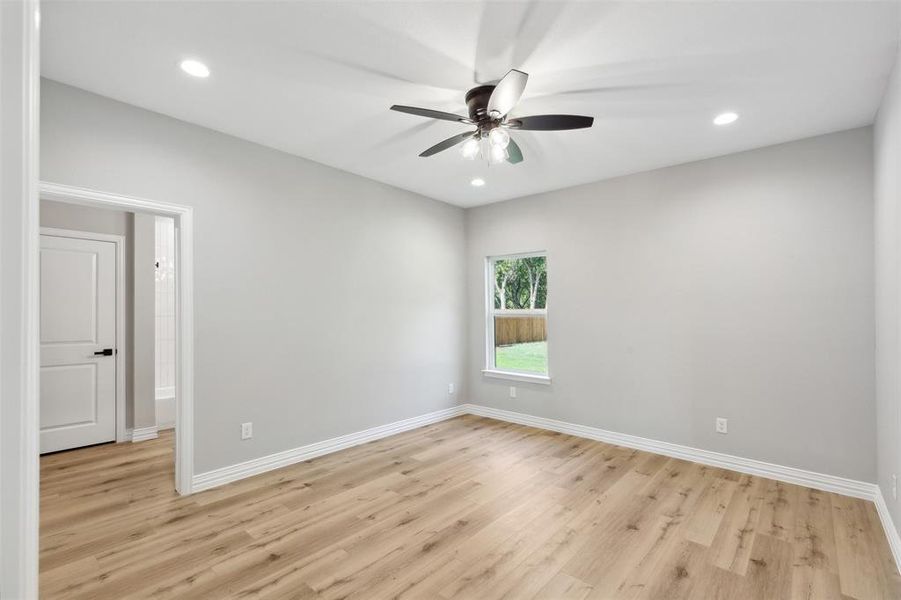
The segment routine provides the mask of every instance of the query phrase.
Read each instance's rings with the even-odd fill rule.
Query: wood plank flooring
[[[859,600],[901,598],[901,582],[872,503],[587,440],[467,415],[183,498],[174,494],[172,434],[147,442],[94,447],[46,456],[41,459],[41,597],[99,600],[103,598],[444,599],[536,598],[545,599],[790,599]]]

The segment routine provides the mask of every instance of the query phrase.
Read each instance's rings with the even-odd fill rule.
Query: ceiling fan
[[[393,105],[389,109],[397,111],[430,118],[453,121],[476,126],[476,130],[462,133],[447,139],[423,151],[419,157],[429,157],[462,143],[461,152],[465,158],[474,159],[481,154],[491,165],[506,161],[512,164],[522,163],[523,157],[520,147],[511,138],[508,130],[525,130],[546,131],[588,128],[593,125],[593,117],[573,115],[541,115],[507,118],[508,114],[522,97],[529,75],[513,68],[495,85],[482,85],[467,91],[465,98],[469,113],[468,117],[446,112],[409,106]]]

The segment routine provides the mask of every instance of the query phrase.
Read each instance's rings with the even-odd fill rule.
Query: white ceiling
[[[477,205],[867,124],[873,120],[899,40],[899,4],[895,2],[632,2],[628,3],[324,2],[48,2],[42,4],[42,70],[46,77],[461,206]],[[514,115],[565,113],[594,115],[594,128],[576,132],[515,132],[526,159],[522,164],[493,166],[462,159],[456,148],[427,159],[417,153],[465,127],[389,111],[390,104],[407,104],[466,114],[462,95],[477,82],[497,79],[513,66],[530,74],[528,88]],[[187,77],[177,65],[185,57],[200,58],[213,72],[206,81]],[[713,127],[711,117],[724,110],[737,110],[742,118],[730,127]],[[478,174],[488,181],[481,189],[468,184]]]

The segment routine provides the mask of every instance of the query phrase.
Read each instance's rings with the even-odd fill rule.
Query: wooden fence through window
[[[547,340],[546,317],[520,316],[503,317],[497,316],[495,320],[495,342],[497,346],[543,341]]]

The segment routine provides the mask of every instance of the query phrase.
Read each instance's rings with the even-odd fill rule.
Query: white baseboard
[[[874,502],[897,568],[901,573],[901,538],[893,522],[881,490],[878,485],[770,463],[614,432],[601,429],[472,404],[465,404],[463,409],[466,413],[558,432],[708,465],[862,499]]]
[[[901,572],[901,538],[895,528],[879,487],[875,484],[755,460],[576,424],[473,404],[464,404],[458,406],[318,442],[199,474],[193,476],[193,491],[198,492],[337,451],[465,414],[471,414],[562,433],[744,473],[871,501],[875,504],[897,566]],[[136,433],[134,440],[157,437],[157,427],[136,430],[143,436],[145,431],[152,430],[150,437],[139,437]]]
[[[464,414],[471,414],[567,434],[658,454],[844,495],[873,501],[877,499],[878,487],[874,484],[765,462],[617,432],[473,404],[464,404],[428,414],[303,446],[195,475],[193,479],[194,491],[200,491],[319,456]],[[137,431],[153,430],[149,437],[135,436],[135,440],[156,437],[157,427]]]
[[[881,488],[877,488],[877,494],[875,500],[876,509],[882,524],[896,565],[901,573],[901,538],[893,521],[881,490]]]
[[[176,405],[174,393],[170,395],[159,395],[159,390],[155,401],[157,426],[159,430],[174,428],[176,416]]]
[[[876,498],[877,488],[875,484],[863,482],[716,452],[609,431],[593,427],[575,424],[467,403],[464,408],[467,413],[558,432],[617,445],[731,470],[872,501]]]
[[[147,427],[128,429],[125,436],[133,442],[139,442],[158,438],[158,427],[155,426]]]
[[[193,492],[197,492],[307,460],[354,446],[455,417],[465,413],[465,407],[461,405],[396,422],[337,437],[262,457],[233,465],[194,475],[192,488]]]

